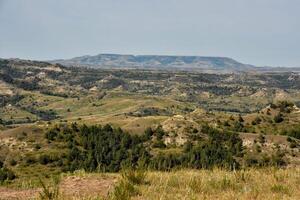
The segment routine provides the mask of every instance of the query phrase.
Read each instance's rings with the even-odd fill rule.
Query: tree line
[[[47,132],[45,136],[49,141],[66,142],[68,151],[64,165],[64,171],[73,171],[79,169],[84,169],[88,171],[115,172],[119,171],[124,166],[128,166],[133,167],[137,166],[138,162],[142,161],[147,168],[158,170],[170,170],[176,168],[191,168],[198,169],[203,168],[207,169],[215,167],[220,167],[230,169],[239,168],[238,158],[243,156],[243,149],[242,142],[237,133],[227,132],[217,130],[208,126],[204,126],[201,131],[209,137],[198,141],[188,142],[185,144],[183,152],[178,154],[167,154],[161,153],[156,155],[152,153],[153,146],[157,141],[161,141],[165,133],[160,127],[154,129],[148,128],[143,135],[132,135],[124,131],[120,128],[114,128],[108,124],[104,126],[96,125],[89,126],[85,125],[80,126],[75,123],[69,126],[59,127],[53,128]]]

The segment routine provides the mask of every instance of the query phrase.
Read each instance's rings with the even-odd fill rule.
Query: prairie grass
[[[242,200],[265,199],[279,200],[284,199],[300,199],[300,168],[290,168],[286,169],[270,168],[264,168],[258,169],[250,168],[245,170],[233,171],[228,171],[220,169],[206,170],[180,170],[168,172],[148,171],[140,170],[132,170],[128,169],[122,171],[118,174],[112,173],[88,173],[82,170],[77,171],[73,173],[65,173],[60,176],[62,181],[70,176],[75,177],[79,177],[83,180],[87,179],[92,180],[103,176],[103,180],[112,179],[118,180],[114,185],[114,182],[107,196],[100,195],[86,196],[65,195],[62,188],[58,188],[59,183],[49,179],[39,187],[42,195],[38,199],[43,199],[87,200],[127,200],[131,199],[142,200],[190,200],[211,199],[228,200],[237,199]]]
[[[46,184],[42,179],[38,179],[40,180],[40,184],[42,188],[42,189],[39,194],[39,196],[40,200],[58,200],[59,198],[60,193],[59,189],[60,177],[53,177],[50,183]]]
[[[113,200],[128,200],[132,199],[132,197],[139,195],[139,193],[138,186],[146,183],[145,180],[147,175],[145,170],[141,167],[140,168],[135,170],[128,168],[122,170],[121,173],[121,178],[111,194],[109,195],[108,199]]]
[[[140,194],[136,199],[147,199],[151,200],[158,199],[170,200],[177,199],[250,199],[300,199],[300,169],[282,169],[268,168],[266,169],[250,169],[232,172],[218,169],[210,170],[183,170],[171,172],[152,172],[148,173],[147,181],[149,181],[149,185],[141,185],[138,187]]]

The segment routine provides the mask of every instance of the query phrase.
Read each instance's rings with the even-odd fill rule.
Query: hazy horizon
[[[298,11],[300,7],[300,1],[294,0],[287,1],[283,0],[229,0],[225,1],[209,0],[191,0],[183,1],[167,0],[163,1],[129,0],[118,1],[96,0],[81,1],[77,0],[0,0],[0,58],[15,58],[39,60],[66,59],[86,55],[111,54],[156,55],[228,57],[242,63],[260,66],[271,66],[300,67],[300,15]]]

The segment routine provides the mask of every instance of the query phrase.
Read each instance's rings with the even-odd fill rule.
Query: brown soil
[[[62,194],[64,199],[79,199],[83,197],[103,197],[107,196],[112,189],[117,180],[116,178],[108,177],[88,177],[80,178],[82,177],[70,176],[72,177],[67,177],[63,179],[60,185],[60,191]],[[0,200],[29,200],[37,198],[41,189],[13,189],[5,187],[0,187]]]
[[[12,189],[4,187],[0,187],[0,199],[3,200],[27,200],[35,198],[38,196],[39,190],[37,189]]]
[[[64,196],[75,198],[78,197],[95,197],[99,196],[104,197],[108,195],[109,191],[111,191],[117,179],[113,179],[109,177],[102,177],[97,179],[92,177],[81,178],[79,177],[71,176],[73,177],[68,177],[62,181],[61,186],[60,188]]]

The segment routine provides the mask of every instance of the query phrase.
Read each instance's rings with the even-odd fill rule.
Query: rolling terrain
[[[17,59],[0,59],[0,160],[4,167],[0,166],[0,171],[11,170],[15,175],[10,181],[8,177],[2,183],[13,192],[5,193],[8,199],[13,199],[12,193],[19,189],[30,194],[29,198],[43,191],[40,186],[39,177],[50,182],[52,176],[63,176],[59,186],[67,195],[80,188],[85,188],[78,183],[92,182],[101,196],[117,195],[118,188],[127,187],[128,182],[122,184],[122,176],[117,174],[128,161],[135,168],[142,159],[149,171],[146,179],[150,183],[139,183],[133,186],[140,192],[125,194],[137,199],[158,199],[154,191],[160,191],[164,199],[173,199],[168,195],[185,183],[188,187],[177,193],[177,199],[188,198],[214,198],[215,192],[222,192],[224,199],[230,199],[238,194],[244,199],[264,199],[273,195],[277,198],[297,199],[299,188],[295,183],[299,181],[298,170],[300,163],[300,74],[296,72],[257,72],[253,66],[241,64],[230,59],[221,58],[144,56],[99,55],[95,57],[84,57],[52,63]],[[211,73],[189,70],[191,66],[201,69],[217,69],[228,73]],[[265,179],[270,180],[269,184],[253,189],[266,169]],[[204,177],[211,181],[199,183],[182,177]],[[246,178],[236,174],[229,170],[246,170]],[[99,153],[97,145],[108,149],[107,154]],[[259,194],[262,187],[269,187],[268,193]],[[95,172],[105,173],[91,178]],[[219,168],[215,175],[209,170]],[[289,170],[290,166],[297,169]],[[264,168],[258,171],[254,168]]]

